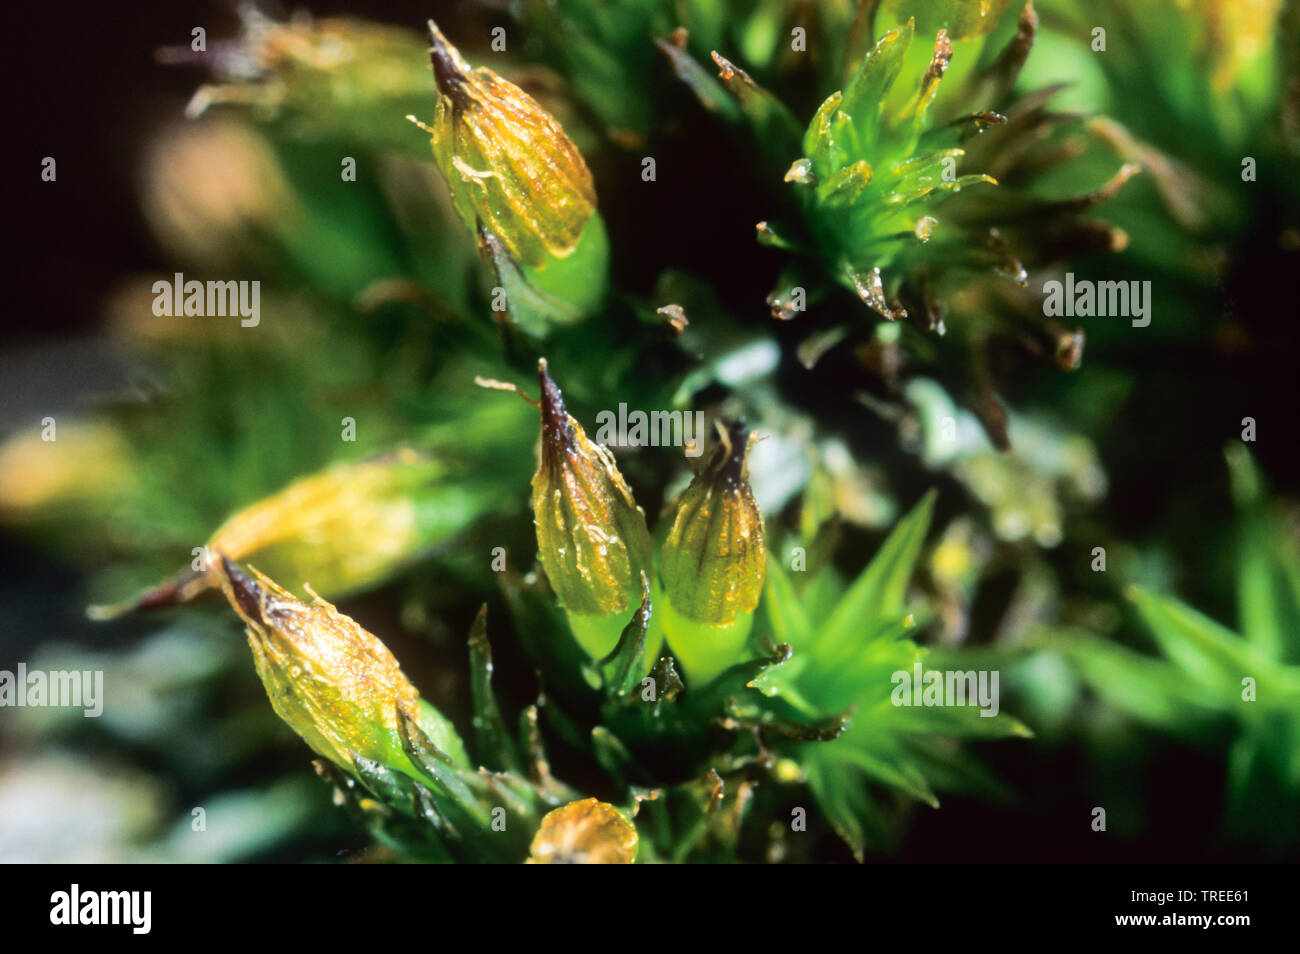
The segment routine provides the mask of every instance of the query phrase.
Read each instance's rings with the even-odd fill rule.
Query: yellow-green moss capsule
[[[399,709],[425,732],[438,748],[460,765],[469,764],[463,745],[451,724],[421,699],[384,643],[314,593],[310,604],[301,601],[260,573],[250,576],[225,556],[216,552],[209,558],[209,572],[216,578],[229,603],[245,623],[255,665],[275,711],[318,754],[351,773],[356,773],[353,754],[421,780],[422,776],[403,750],[398,718]]]
[[[653,549],[643,511],[638,507],[609,450],[590,441],[580,424],[566,412],[560,392],[542,359],[538,366],[541,389],[541,449],[538,469],[534,477],[532,499],[540,560],[552,586],[567,612],[576,638],[589,654],[598,659],[610,653],[642,598],[641,573],[650,574]],[[652,659],[659,647],[647,647],[647,657]]]
[[[334,466],[295,481],[280,492],[248,506],[227,520],[214,534],[207,547],[237,560],[251,561],[296,588],[304,579],[334,599],[385,579],[461,526],[461,519],[430,520],[430,500],[440,500],[440,481],[446,468],[429,455],[405,447],[389,454]],[[453,494],[447,509],[458,502]]]
[[[660,579],[665,598],[658,604],[669,643],[689,677],[701,682],[708,681],[741,658],[763,586],[766,560],[763,519],[748,479],[747,462],[748,444],[743,426],[736,425],[725,436],[678,501],[676,515],[661,556]]]
[[[608,240],[596,206],[596,195],[591,173],[574,143],[550,114],[522,89],[486,68],[473,69],[430,20],[431,59],[439,96],[434,122],[429,128],[435,161],[448,183],[455,211],[492,258],[507,293],[512,315],[520,310],[541,312],[538,322],[575,320],[596,306],[604,294],[608,261]],[[509,263],[501,261],[502,250],[509,255]]]
[[[430,548],[464,529],[482,511],[471,493],[444,478],[447,467],[428,454],[408,447],[364,460],[338,464],[296,480],[283,489],[238,511],[217,529],[205,549],[239,561],[252,562],[296,590],[306,580],[334,599],[385,581]],[[123,603],[91,608],[93,618],[110,618],[138,609],[179,604],[197,597],[220,584],[213,574],[196,563],[191,569]]]
[[[637,831],[631,822],[611,804],[588,798],[555,809],[544,816],[531,846],[528,864],[632,864],[635,858],[638,844]]]

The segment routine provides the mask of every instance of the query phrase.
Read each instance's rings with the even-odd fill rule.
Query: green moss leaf
[[[906,590],[930,524],[936,494],[932,490],[900,521],[870,563],[839,602],[819,636],[819,645],[829,650],[854,641],[880,624],[902,615]]]

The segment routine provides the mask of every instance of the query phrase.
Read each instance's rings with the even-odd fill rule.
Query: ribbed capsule
[[[543,819],[531,845],[528,864],[629,864],[634,861],[638,843],[637,831],[631,822],[611,804],[588,798],[552,810]]]
[[[680,498],[674,522],[662,552],[660,578],[673,611],[690,620],[715,626],[727,626],[756,608],[762,591],[766,562],[763,518],[749,483],[747,463],[748,443],[744,425],[734,424]]]
[[[607,449],[590,441],[580,424],[566,412],[560,391],[549,376],[544,358],[539,364],[542,438],[539,465],[534,477],[532,499],[540,560],[557,595],[569,614],[600,616],[633,611],[642,597],[641,573],[650,573],[652,546],[644,515]]]
[[[399,708],[413,721],[427,723],[416,688],[404,675],[396,659],[380,640],[313,593],[313,603],[304,603],[259,572],[251,577],[223,554],[212,553],[208,566],[232,607],[245,623],[257,670],[276,713],[318,754],[353,773],[353,754],[403,771],[408,763],[401,744],[398,721]],[[450,750],[457,746],[442,740]]]
[[[447,469],[429,454],[403,448],[365,460],[338,464],[296,480],[283,489],[240,510],[219,527],[204,549],[241,561],[252,562],[293,585],[305,579],[333,598],[347,595],[386,579],[433,545],[454,535],[477,516],[475,509],[440,480]],[[220,585],[214,574],[197,566],[122,603],[91,608],[92,618],[108,619],[136,610],[182,604]]]
[[[516,260],[532,268],[542,267],[549,257],[564,258],[574,251],[596,207],[595,185],[584,159],[558,122],[527,93],[487,68],[472,69],[433,22],[429,21],[432,64],[440,99],[431,132],[434,158],[448,183],[457,213],[475,235],[480,221],[505,244]]]
[[[346,594],[386,578],[452,528],[423,519],[420,506],[445,469],[431,457],[405,447],[390,454],[338,465],[294,481],[280,492],[248,506],[227,520],[214,534],[207,547],[237,560],[250,561],[293,584],[306,579],[331,597]]]

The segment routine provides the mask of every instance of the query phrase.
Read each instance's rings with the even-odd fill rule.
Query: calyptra
[[[566,412],[559,389],[549,375],[544,358],[538,363],[541,388],[541,450],[538,468],[532,482],[532,500],[540,559],[552,586],[568,614],[576,637],[587,653],[598,658],[610,652],[642,597],[642,574],[649,575],[652,563],[652,545],[644,514],[617,467],[611,451],[591,441],[579,423]]]
[[[358,756],[420,780],[424,778],[404,751],[399,714],[419,726],[440,751],[461,766],[469,765],[464,746],[452,724],[421,698],[387,647],[376,637],[314,593],[308,605],[260,573],[250,576],[224,555],[216,552],[209,557],[209,570],[246,627],[256,669],[276,713],[320,755],[354,775]]]
[[[679,498],[673,525],[661,554],[660,581],[666,598],[660,606],[669,643],[689,676],[705,682],[739,659],[752,624],[753,614],[762,592],[766,562],[763,518],[748,479],[747,457],[749,442],[744,426],[736,423],[722,438],[701,470]]]
[[[448,185],[455,210],[491,258],[506,289],[512,314],[533,308],[546,321],[573,321],[590,312],[604,296],[609,250],[591,173],[577,148],[556,119],[522,89],[487,68],[472,68],[432,21],[428,21],[432,66],[439,95],[433,124],[423,127],[430,135],[434,159]]]

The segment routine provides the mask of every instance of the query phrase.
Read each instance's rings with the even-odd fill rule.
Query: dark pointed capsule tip
[[[560,390],[549,374],[548,365],[545,358],[540,358],[538,364],[538,377],[541,390],[541,402],[544,415],[548,410],[557,409],[563,414],[564,409]]]
[[[748,478],[747,464],[748,432],[743,422],[738,421],[720,430],[719,438],[713,447],[707,463],[696,479],[705,482],[718,491],[725,493],[740,490]]]
[[[217,553],[223,572],[229,582],[231,591],[239,609],[247,618],[261,620],[263,616],[262,608],[265,591],[235,563],[223,554]]]
[[[440,92],[447,95],[453,95],[466,80],[469,71],[468,66],[456,48],[447,39],[431,18],[427,22],[430,44],[430,57],[437,87]]]
[[[730,424],[727,430],[727,440],[719,443],[714,453],[714,471],[717,479],[739,483],[745,476],[745,466],[748,448],[748,431],[742,419]]]
[[[540,400],[543,434],[543,442],[545,449],[557,444],[560,449],[567,450],[573,443],[573,435],[560,390],[548,373],[546,359],[542,357],[539,361]]]
[[[240,578],[247,579],[247,577],[234,561],[229,558],[221,551],[213,551],[213,553],[219,561],[224,574],[233,581]]]

